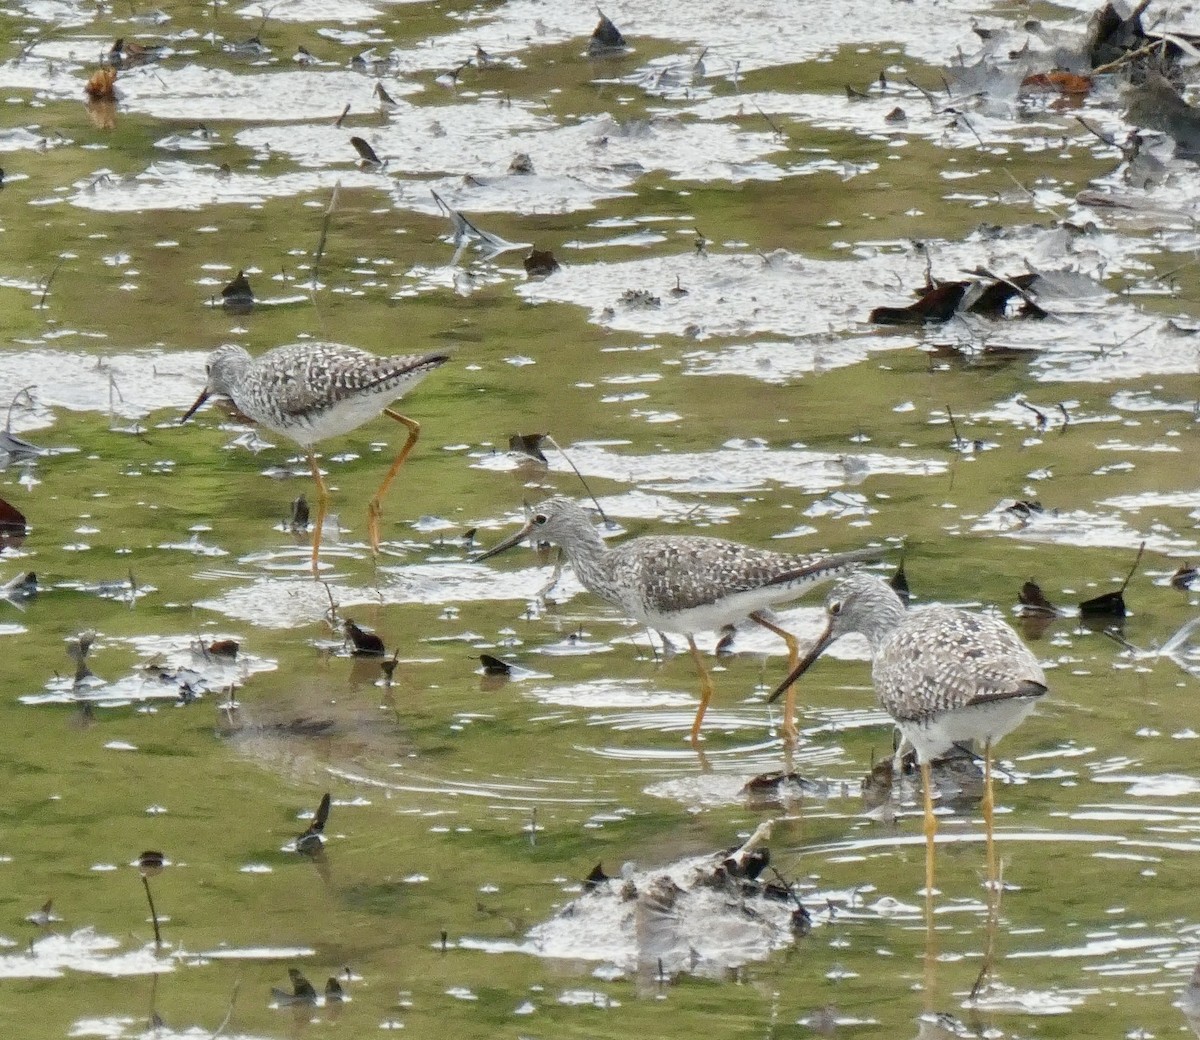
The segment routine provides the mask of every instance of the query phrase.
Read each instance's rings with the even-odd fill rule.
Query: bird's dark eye
[[[539,513],[532,518],[532,522],[536,525],[540,526],[546,524],[549,518],[543,513]]]
[[[827,609],[828,613],[832,616],[836,616],[841,613],[843,606],[842,601],[833,601],[828,604]]]

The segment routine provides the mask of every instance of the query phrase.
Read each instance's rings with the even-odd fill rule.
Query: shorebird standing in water
[[[916,752],[923,782],[927,902],[933,892],[936,822],[933,811],[930,761],[964,742],[980,741],[984,749],[984,794],[982,806],[985,825],[989,892],[997,885],[991,766],[991,747],[1020,724],[1048,689],[1041,665],[1008,624],[1001,620],[948,606],[933,606],[909,612],[893,589],[874,575],[858,573],[836,583],[825,600],[829,623],[811,650],[771,695],[770,701],[787,691],[833,641],[853,631],[865,637],[871,649],[873,682],[879,701]]]
[[[585,511],[569,499],[554,496],[534,506],[527,523],[518,531],[475,559],[482,562],[531,537],[560,545],[584,587],[621,609],[628,616],[657,631],[684,635],[701,680],[701,700],[690,731],[691,744],[698,746],[702,722],[713,693],[712,681],[694,639],[694,633],[719,629],[747,617],[783,638],[788,647],[790,668],[800,659],[797,639],[767,618],[763,610],[799,597],[816,584],[851,571],[861,561],[878,559],[880,552],[868,549],[824,556],[779,553],[717,538],[688,535],[641,536],[608,548]],[[799,735],[794,722],[794,695],[788,695],[782,727],[786,741],[793,744]]]
[[[382,413],[407,427],[407,439],[368,506],[368,536],[373,553],[379,553],[381,500],[419,438],[419,423],[387,407],[433,370],[449,360],[446,354],[409,355],[382,357],[351,347],[332,343],[314,342],[278,347],[255,359],[242,346],[224,345],[212,353],[208,359],[206,388],[180,421],[188,420],[212,394],[229,398],[241,413],[263,426],[296,442],[305,450],[318,492],[318,508],[314,528],[311,565],[315,577],[319,572],[319,548],[329,495],[313,452],[314,444],[330,437],[348,433]]]

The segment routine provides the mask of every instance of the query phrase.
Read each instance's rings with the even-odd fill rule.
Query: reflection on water
[[[0,356],[0,498],[26,516],[29,533],[0,547],[5,803],[0,854],[8,914],[0,916],[0,1036],[293,1036],[310,1022],[366,1032],[674,1035],[803,1033],[873,1037],[1150,1036],[1196,1030],[1200,929],[1191,898],[1200,833],[1194,711],[1197,596],[1185,578],[1197,552],[1194,162],[1146,127],[1135,155],[1119,69],[1072,99],[1028,88],[1024,76],[1081,60],[1088,5],[1039,10],[1040,23],[977,5],[845,3],[824,19],[809,5],[665,5],[637,0],[609,12],[630,47],[586,58],[597,12],[585,3],[177,5],[151,12],[34,0],[4,10],[0,297],[10,348]],[[915,599],[1013,611],[1028,581],[1059,609],[1021,622],[1055,694],[1003,747],[995,778],[1002,892],[989,916],[977,763],[967,756],[938,772],[938,887],[926,916],[919,782],[894,766],[891,724],[874,703],[864,649],[850,641],[800,693],[800,744],[787,754],[767,694],[785,671],[780,640],[753,624],[698,640],[718,687],[698,751],[686,742],[696,703],[694,664],[532,555],[499,570],[472,561],[521,518],[519,502],[585,494],[578,472],[616,523],[605,537],[694,532],[795,551],[882,543],[905,568]],[[327,445],[321,461],[344,517],[328,520],[320,583],[287,519],[312,478],[288,448],[213,413],[180,428],[214,346],[235,341],[253,352],[304,339],[343,341],[379,353],[449,351],[444,377],[405,401],[423,434],[390,499],[379,557],[368,550],[363,508],[398,446],[378,423]],[[928,281],[1002,279],[1032,287],[1045,319],[958,312],[939,324],[873,327],[871,310],[908,307]],[[692,883],[715,852],[743,841],[774,818],[766,878],[789,898]],[[170,857],[153,890],[165,944],[156,950],[135,860],[148,848]],[[1123,592],[1129,616],[1083,625],[1077,605],[1120,588],[1140,544],[1146,551]],[[340,624],[347,615],[385,640],[387,669],[347,654]],[[295,841],[326,790],[334,803],[319,856],[297,854]],[[85,108],[83,85],[114,50],[116,103]],[[548,432],[567,449],[540,462],[505,449],[519,432]],[[217,293],[240,269],[254,285],[255,308],[227,312]],[[813,599],[776,615],[804,643],[822,624]],[[489,247],[530,242],[559,263],[550,275],[525,274],[522,250]],[[588,900],[582,884],[598,861],[615,875],[606,899]],[[514,665],[509,677],[482,674],[481,652]],[[1157,25],[1183,30],[1182,12],[1151,7]],[[994,970],[972,997],[990,943]]]

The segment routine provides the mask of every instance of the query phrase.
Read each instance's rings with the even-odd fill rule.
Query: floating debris
[[[552,251],[532,249],[524,259],[524,267],[528,277],[544,278],[560,269],[560,265]]]
[[[760,825],[743,846],[705,856],[692,857],[658,869],[637,870],[628,865],[615,879],[605,875],[599,863],[589,875],[581,895],[563,907],[552,919],[533,928],[517,950],[551,958],[603,961],[626,973],[657,969],[662,977],[682,973],[717,978],[748,961],[760,960],[793,943],[798,935],[805,935],[812,921],[787,884],[760,879],[771,859],[765,845],[771,832],[772,820]]]
[[[1021,608],[1020,613],[1024,616],[1034,616],[1041,615],[1056,616],[1058,611],[1045,595],[1039,585],[1031,579],[1023,584],[1018,594],[1018,598]]]
[[[117,77],[117,71],[115,67],[106,65],[99,69],[90,76],[85,85],[85,92],[92,101],[112,101],[116,99],[115,90],[115,84]]]
[[[1188,591],[1191,587],[1200,572],[1194,567],[1186,565],[1181,565],[1170,578],[1170,583],[1172,587],[1181,591]]]
[[[1124,598],[1124,593],[1137,568],[1145,549],[1144,541],[1140,546],[1133,565],[1119,588],[1082,602],[1079,609],[1081,618],[1114,618],[1121,619],[1127,617],[1127,609]]]
[[[25,916],[26,922],[42,927],[47,927],[50,923],[61,922],[63,918],[53,913],[53,898],[46,901],[39,909]]]
[[[384,161],[379,158],[370,144],[363,138],[356,136],[352,136],[349,140],[352,145],[366,166],[371,167],[380,167],[384,165]]]
[[[485,653],[478,655],[485,675],[494,676],[510,676],[512,672],[512,666],[500,659],[488,654]]]
[[[239,270],[235,278],[221,290],[222,304],[225,310],[237,314],[244,314],[252,311],[255,301],[255,295],[243,270]]]
[[[39,591],[36,574],[33,570],[16,576],[0,587],[0,598],[16,605],[36,595]]]
[[[537,433],[535,434],[514,434],[509,436],[509,451],[515,454],[526,456],[544,465],[549,465],[548,460],[541,448],[542,443],[548,438],[549,433]]]
[[[603,871],[602,861],[597,863],[584,880],[583,886],[586,893],[613,879]]]
[[[318,1004],[318,995],[316,990],[303,974],[298,969],[289,968],[288,973],[292,986],[291,993],[272,986],[271,997],[279,1006],[314,1005]]]
[[[331,796],[328,792],[323,795],[312,821],[306,830],[295,839],[295,850],[300,853],[308,855],[314,855],[322,851],[324,847],[324,838],[323,833],[329,817],[331,806]]]
[[[305,497],[302,493],[291,504],[291,516],[287,526],[294,533],[305,533],[309,530],[310,514],[310,508]]]
[[[162,852],[154,850],[141,852],[135,864],[139,872],[147,898],[152,920],[156,946],[161,947],[162,943],[160,923],[152,896],[149,879],[161,873],[167,864],[167,860]]]
[[[589,56],[607,55],[627,48],[627,42],[618,28],[603,12],[598,11],[600,19],[590,38],[587,50]]]
[[[75,664],[75,670],[74,681],[76,685],[94,675],[87,663],[86,659],[97,635],[94,630],[87,630],[69,639],[68,638],[66,649],[68,656]]]
[[[237,640],[231,639],[222,639],[211,642],[207,648],[207,653],[213,656],[224,658],[230,660],[235,660],[240,650],[240,645]]]
[[[385,656],[386,649],[382,639],[372,631],[364,629],[351,620],[346,619],[343,626],[346,637],[352,642],[352,653],[356,656]]]
[[[508,169],[508,174],[524,176],[534,175],[535,171],[532,159],[528,154],[523,152],[515,154],[510,162]]]

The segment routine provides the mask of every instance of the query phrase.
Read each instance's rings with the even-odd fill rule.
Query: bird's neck
[[[221,394],[232,399],[240,386],[250,365],[252,360],[249,354],[244,352],[235,352],[220,358],[219,366],[210,376],[214,392]]]
[[[900,598],[892,595],[889,599],[881,601],[876,608],[872,610],[866,623],[861,625],[859,630],[869,643],[873,657],[879,653],[890,636],[906,617],[906,609]]]
[[[607,558],[609,551],[596,529],[589,524],[573,533],[576,535],[563,548],[566,555],[579,580],[585,587],[594,592],[599,592],[607,586]]]

